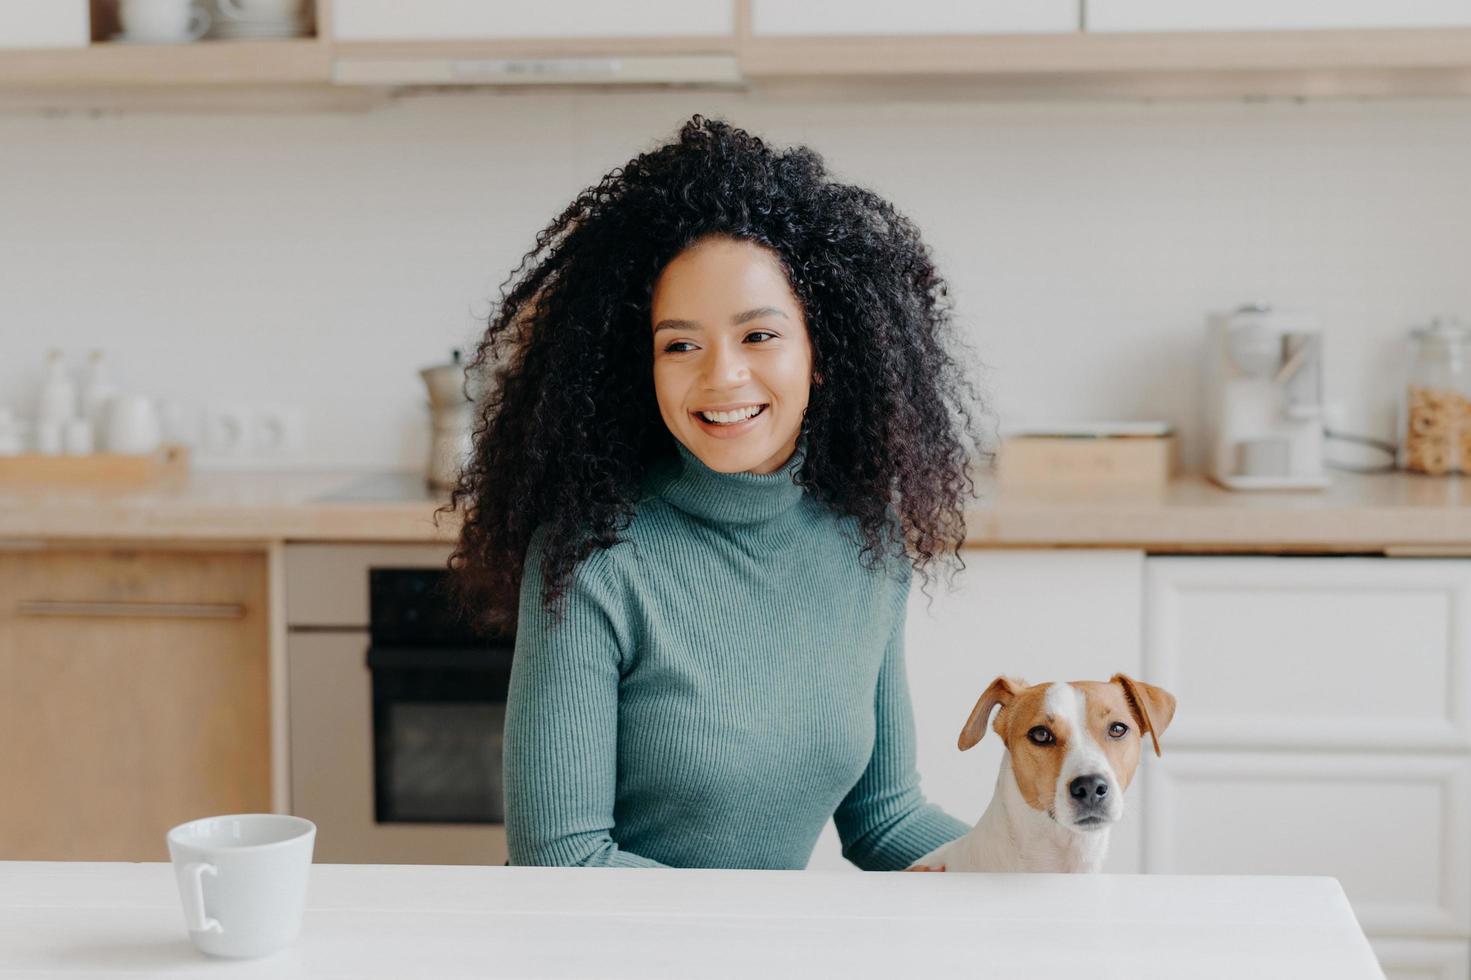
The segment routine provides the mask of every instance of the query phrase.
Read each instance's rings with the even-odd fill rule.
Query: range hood
[[[338,85],[385,86],[431,85],[435,86],[620,85],[666,84],[737,85],[744,81],[734,54],[674,55],[634,55],[514,58],[452,57],[446,56],[394,57],[365,54],[339,54],[333,61],[332,80]]]

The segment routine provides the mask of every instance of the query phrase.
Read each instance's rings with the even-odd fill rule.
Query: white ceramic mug
[[[234,20],[259,22],[264,21],[296,21],[301,15],[302,0],[216,0],[216,6],[219,12],[227,18]]]
[[[210,25],[209,12],[196,6],[189,0],[120,0],[119,14],[126,38],[132,40],[161,43],[192,41],[202,37]]]
[[[168,832],[167,840],[191,941],[203,952],[217,956],[243,958],[264,956],[288,946],[300,932],[316,830],[315,824],[305,818],[278,814],[242,814],[204,818],[177,826]]]

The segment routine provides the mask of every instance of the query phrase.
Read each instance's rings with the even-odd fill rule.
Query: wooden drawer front
[[[1471,671],[1471,562],[1444,559],[1182,557],[1147,559],[1144,592],[1145,676],[1176,694],[1180,705],[1170,736],[1173,745],[1202,747],[1471,748],[1468,687]]]
[[[1471,940],[1372,939],[1371,944],[1388,980],[1467,980],[1471,975]]]
[[[1464,937],[1471,935],[1471,812],[1471,761],[1462,756],[1297,754],[1167,753],[1145,786],[1145,869],[1147,873],[1305,875],[1333,876],[1340,881],[1366,931],[1385,935]]]
[[[138,614],[149,619],[149,606],[165,607],[159,612],[173,611],[183,618],[230,618],[241,610],[188,607],[236,607],[258,599],[264,559],[260,553],[221,551],[43,548],[32,550],[5,550],[7,577],[0,585],[9,604],[0,614],[67,615],[60,603],[72,605],[76,614],[89,616],[89,610],[76,608],[88,604],[115,604],[115,612]],[[15,608],[24,602],[25,610]]]
[[[286,617],[289,626],[341,627],[366,629],[369,625],[369,570],[376,567],[409,568],[445,568],[452,549],[451,545],[301,544],[288,546],[285,551]]]

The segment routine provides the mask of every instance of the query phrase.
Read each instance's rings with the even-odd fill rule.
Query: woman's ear
[[[824,382],[824,377],[820,371],[814,372],[812,383],[818,386],[822,385]]]

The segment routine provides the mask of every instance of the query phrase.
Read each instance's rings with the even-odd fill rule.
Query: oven
[[[437,863],[502,864],[506,859],[501,761],[502,729],[515,634],[508,626],[480,636],[456,615],[445,568],[448,545],[290,545],[286,550],[286,592],[291,811],[318,824],[316,860],[326,863]]]

